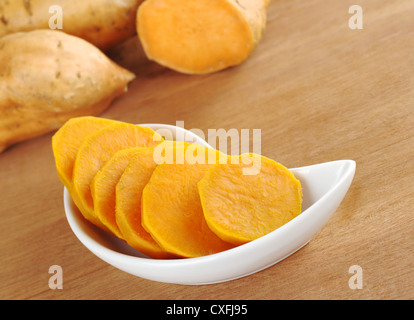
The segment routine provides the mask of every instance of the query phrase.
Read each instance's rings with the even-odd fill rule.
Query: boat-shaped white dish
[[[339,206],[350,186],[354,176],[356,165],[353,160],[340,160],[293,169],[290,169],[301,182],[303,190],[303,201],[301,214],[276,230],[258,239],[226,251],[202,257],[182,259],[152,259],[140,253],[121,240],[101,230],[85,220],[73,202],[66,188],[64,190],[64,206],[67,219],[70,226],[77,238],[96,256],[115,267],[136,276],[155,281],[178,284],[193,285],[217,283],[231,280],[246,276],[264,269],[281,261],[307,244],[312,238],[327,222]],[[190,131],[176,126],[157,124],[140,124],[162,133],[162,129],[173,132],[173,139],[182,139],[209,147],[207,143]]]

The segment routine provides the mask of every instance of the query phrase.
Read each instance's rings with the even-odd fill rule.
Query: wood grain
[[[273,0],[269,8],[267,25],[262,42],[242,66],[207,76],[188,76],[171,71],[145,60],[133,40],[111,53],[111,57],[137,74],[137,78],[130,86],[129,92],[117,100],[102,116],[134,123],[174,123],[183,120],[187,129],[198,128],[205,132],[209,129],[262,129],[262,154],[290,167],[294,167],[341,159],[354,159],[357,164],[357,172],[351,188],[334,216],[306,247],[274,266],[245,278],[220,284],[201,286],[184,286],[154,282],[129,275],[108,265],[93,255],[76,239],[65,219],[62,200],[63,188],[56,175],[51,147],[51,134],[16,145],[0,155],[0,298],[5,299],[414,299],[414,205],[414,53],[414,2],[410,0],[389,1],[365,0],[360,4],[364,10],[364,30],[350,30],[348,26],[348,9],[355,1],[289,0]],[[48,268],[56,264],[63,267],[63,290],[50,290]],[[350,290],[348,267],[357,264],[363,268],[363,289]]]

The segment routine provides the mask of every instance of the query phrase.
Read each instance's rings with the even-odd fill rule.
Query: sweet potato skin
[[[17,33],[8,35],[0,39],[0,151],[13,144],[57,129],[72,117],[86,115],[95,115],[100,113],[108,107],[113,100],[127,90],[127,84],[135,78],[134,74],[116,64],[109,59],[98,49],[91,44],[81,39],[56,30],[36,30],[34,31]]]
[[[124,0],[120,1],[106,0],[87,0],[77,1],[55,0],[0,0],[0,37],[11,33],[49,28],[49,20],[54,18],[54,13],[49,13],[49,7],[58,5],[62,8],[63,25],[61,31],[80,37],[90,42],[102,50],[107,50],[124,41],[135,33],[136,14],[136,10],[143,0]]]

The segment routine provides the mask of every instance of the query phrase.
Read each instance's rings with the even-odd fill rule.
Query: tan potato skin
[[[239,9],[249,24],[253,34],[254,44],[254,48],[259,43],[262,37],[263,32],[266,26],[267,19],[266,16],[267,9],[269,5],[270,0],[226,0]]]
[[[102,50],[107,50],[124,41],[135,33],[136,13],[138,7],[144,0],[83,0],[79,1],[75,0],[0,0],[0,37],[11,33],[49,28],[49,20],[55,21],[54,17],[55,11],[49,12],[49,8],[54,5],[58,5],[62,8],[63,28],[61,31],[80,37],[90,42]]]
[[[127,84],[135,78],[134,74],[116,64],[109,59],[98,49],[91,44],[79,38],[54,30],[36,30],[36,31],[17,33],[6,36],[0,39],[0,152],[10,145],[57,129],[72,117],[86,115],[96,115],[106,109],[113,100],[127,90]]]

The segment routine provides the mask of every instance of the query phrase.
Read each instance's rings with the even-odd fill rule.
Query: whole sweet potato
[[[120,43],[135,33],[136,12],[139,5],[143,0],[91,0],[73,1],[63,0],[0,0],[0,37],[4,35],[21,31],[26,31],[59,27],[57,23],[59,18],[62,23],[62,27],[61,31],[80,37],[90,42],[102,50],[106,50]]]
[[[84,40],[59,31],[45,30],[15,33],[0,38],[0,152],[8,146],[17,142],[40,135],[58,128],[70,118],[76,116],[98,114],[108,107],[112,100],[127,90],[127,84],[135,78],[134,74],[116,64],[108,58],[96,47]]]

